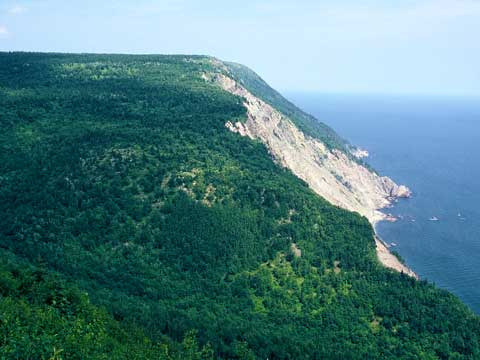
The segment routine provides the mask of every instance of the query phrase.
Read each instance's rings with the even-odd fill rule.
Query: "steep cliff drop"
[[[333,204],[351,211],[355,211],[369,219],[373,226],[379,221],[384,220],[387,216],[378,210],[388,207],[395,199],[410,196],[410,190],[404,186],[395,184],[389,177],[382,177],[358,163],[339,150],[327,148],[323,142],[306,135],[288,118],[271,106],[254,95],[230,77],[221,73],[205,74],[205,80],[214,81],[223,89],[231,93],[242,97],[247,111],[247,119],[246,123],[238,122],[228,122],[224,125],[230,130],[243,136],[261,140],[267,147],[275,160],[283,166],[289,169],[297,176],[307,182],[315,192]],[[379,238],[375,237],[378,258],[385,266],[417,278],[413,271],[399,261]]]

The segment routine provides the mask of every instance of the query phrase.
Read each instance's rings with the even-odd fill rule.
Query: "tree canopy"
[[[151,56],[0,53],[0,250],[3,260],[0,275],[0,355],[6,359],[203,358],[243,359],[479,359],[480,319],[454,296],[429,284],[383,268],[376,258],[373,231],[366,218],[333,206],[312,192],[305,183],[273,162],[264,145],[228,131],[225,122],[246,117],[242,100],[203,80],[204,73],[226,71],[208,56]],[[283,101],[264,86],[258,95]]]

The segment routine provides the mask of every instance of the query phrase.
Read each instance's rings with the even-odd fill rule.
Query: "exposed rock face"
[[[293,243],[292,243],[290,248],[292,253],[296,258],[297,256],[297,258],[302,256],[302,251],[298,248],[297,244]]]
[[[399,186],[387,177],[381,177],[347,157],[344,153],[337,150],[330,150],[321,142],[305,135],[288,119],[268,104],[257,98],[233,80],[223,75],[216,75],[217,82],[224,89],[245,99],[245,105],[248,111],[248,119],[246,123],[237,122],[235,123],[227,122],[226,126],[232,131],[254,139],[260,139],[267,147],[275,159],[283,166],[288,168],[299,177],[308,183],[313,190],[333,204],[349,210],[357,212],[365,216],[374,224],[378,221],[384,219],[385,215],[378,210],[389,206],[396,198],[410,196],[410,190],[404,186]]]
[[[307,182],[312,189],[331,203],[348,210],[355,211],[368,218],[373,225],[387,216],[378,210],[389,206],[397,197],[410,197],[410,191],[407,187],[397,185],[389,177],[382,177],[353,161],[342,152],[337,150],[330,150],[320,141],[307,136],[294,125],[291,120],[260,99],[256,97],[232,79],[222,74],[215,74],[214,79],[224,90],[244,98],[244,104],[247,109],[247,119],[246,123],[236,122],[226,122],[226,127],[233,132],[255,139],[260,139],[267,147],[275,160],[285,167],[289,169],[297,176]],[[377,250],[381,261],[387,266],[408,273],[412,271],[399,262],[397,258],[381,247],[377,241]]]

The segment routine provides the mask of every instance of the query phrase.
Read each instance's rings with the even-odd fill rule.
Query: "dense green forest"
[[[96,307],[90,303],[88,295],[40,266],[34,267],[24,262],[17,263],[14,258],[3,253],[0,268],[0,309],[1,323],[0,327],[1,341],[0,355],[2,359],[50,359],[54,360],[65,359],[142,359],[146,358],[172,360],[195,359],[213,359],[213,350],[209,345],[199,348],[194,331],[187,334],[181,343],[176,343],[165,337],[154,342],[146,336],[143,330],[133,324],[126,325],[114,320],[106,310]]]
[[[206,56],[151,56],[0,53],[0,308],[0,358],[7,359],[268,359],[480,359],[480,319],[454,296],[429,284],[383,268],[376,259],[372,228],[366,219],[331,205],[311,191],[306,184],[274,163],[263,144],[230,132],[224,125],[228,120],[245,118],[243,101],[201,78],[204,73],[233,71],[230,75],[238,79],[243,73]],[[329,129],[313,125],[311,133],[338,148],[346,144]],[[290,106],[268,87],[258,87],[257,95],[289,112]],[[296,124],[305,128],[315,119],[306,117]]]

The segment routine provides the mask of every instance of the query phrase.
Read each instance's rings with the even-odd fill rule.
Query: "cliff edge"
[[[380,176],[359,162],[355,161],[355,157],[337,148],[328,147],[324,142],[306,134],[288,117],[263,100],[253,94],[230,76],[227,66],[222,66],[222,73],[208,74],[204,75],[205,80],[215,82],[223,89],[244,99],[244,105],[247,110],[247,122],[228,122],[224,125],[231,131],[250,138],[259,140],[265,144],[274,159],[282,166],[289,169],[297,176],[310,185],[311,189],[331,203],[345,209],[357,212],[367,218],[373,226],[379,221],[384,220],[387,216],[379,210],[389,207],[397,198],[409,197],[411,193],[406,186],[398,185],[388,177]],[[415,273],[389,252],[387,246],[379,239],[375,238],[378,258],[385,266],[407,274],[416,277]]]

